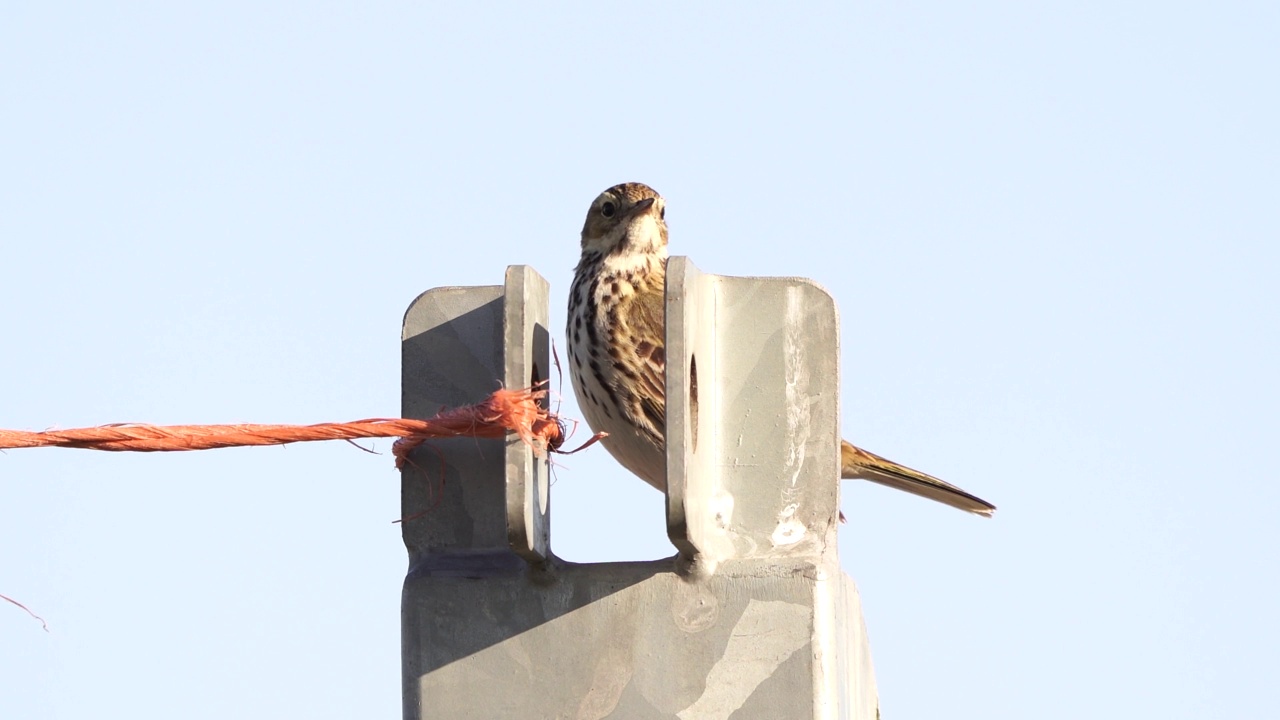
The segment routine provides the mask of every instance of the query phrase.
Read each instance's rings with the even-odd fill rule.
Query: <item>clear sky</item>
[[[667,198],[673,248],[710,273],[811,276],[833,292],[842,313],[843,433],[864,447],[948,479],[1000,505],[990,522],[861,482],[844,484],[841,562],[861,587],[885,718],[1255,718],[1275,713],[1279,483],[1273,479],[1278,432],[1280,167],[1277,3],[838,3],[763,10],[739,3],[543,6],[293,3],[79,5],[11,2],[0,15],[0,427],[38,429],[110,423],[317,422],[399,414],[399,322],[409,301],[431,286],[500,284],[507,264],[532,264],[550,280],[559,327],[585,209],[601,189],[626,179],[650,183]],[[0,718],[386,718],[400,714],[399,595],[406,560],[397,525],[399,480],[390,459],[335,443],[152,456],[35,449],[0,454],[0,589],[45,616],[52,632],[0,603]],[[554,549],[573,561],[655,558],[668,554],[660,498],[597,449],[563,460],[554,489]]]

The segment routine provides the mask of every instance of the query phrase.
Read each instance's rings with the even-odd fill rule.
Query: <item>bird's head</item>
[[[581,243],[583,254],[597,253],[605,257],[624,255],[657,255],[666,258],[668,234],[665,218],[665,201],[655,190],[641,183],[622,183],[605,190],[591,204],[582,230]]]

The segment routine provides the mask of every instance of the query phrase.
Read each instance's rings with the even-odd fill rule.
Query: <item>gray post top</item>
[[[838,326],[834,301],[820,287],[804,279],[723,277],[701,273],[686,257],[668,261],[666,300],[667,531],[677,555],[648,562],[577,564],[557,560],[551,551],[548,460],[515,436],[502,441],[462,438],[423,444],[402,473],[404,536],[410,562],[402,608],[406,718],[759,718],[876,718],[875,686],[856,587],[839,569],[836,538],[839,487]],[[502,286],[434,289],[418,297],[406,313],[403,334],[404,417],[428,417],[442,408],[479,402],[500,386],[522,389],[547,378],[549,366],[548,284],[529,267],[512,266]],[[619,466],[614,482],[636,482]]]
[[[737,278],[703,274],[685,257],[671,257],[667,275],[667,341],[668,535],[690,569],[709,573],[724,559],[793,558],[817,562],[835,550],[839,465],[838,406],[838,324],[834,301],[812,281],[792,278]],[[407,417],[426,417],[443,407],[478,402],[499,386],[524,388],[547,378],[549,337],[546,282],[527,266],[512,266],[504,286],[435,289],[420,296],[406,313],[404,331],[404,412]],[[425,525],[471,524],[467,536],[439,537],[442,528],[422,531],[406,526],[406,541],[441,550],[446,546],[462,552],[511,550],[532,563],[550,559],[546,462],[524,443],[511,441],[456,441],[472,445],[463,464],[471,475],[487,462],[504,478],[501,496],[478,489],[443,487],[443,497],[422,497],[425,503],[445,502]],[[423,455],[418,464],[436,462]]]

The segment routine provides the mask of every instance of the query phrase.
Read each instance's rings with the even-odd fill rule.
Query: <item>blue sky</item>
[[[987,522],[864,483],[844,484],[841,563],[860,585],[886,718],[1262,717],[1274,709],[1278,484],[1270,478],[1277,432],[1280,110],[1275,81],[1280,10],[1272,3],[862,3],[767,9],[739,4],[527,7],[224,3],[218,6],[32,4],[0,10],[0,318],[0,428],[38,429],[110,423],[322,422],[399,413],[399,321],[408,302],[431,286],[499,284],[507,264],[531,264],[552,282],[554,323],[560,326],[584,211],[600,189],[624,180],[646,181],[666,196],[673,248],[709,273],[812,276],[841,306],[843,433],[859,445],[943,477],[1000,505]],[[397,527],[399,480],[390,459],[335,443],[155,456],[36,449],[0,453],[0,589],[46,617],[50,635],[15,608],[0,604],[0,718],[394,717],[400,712],[399,595],[406,560]],[[660,497],[595,449],[563,460],[554,489],[554,549],[573,561],[651,558],[668,555]]]

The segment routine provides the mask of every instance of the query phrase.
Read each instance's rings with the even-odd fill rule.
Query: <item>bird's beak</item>
[[[633,206],[628,214],[632,217],[638,217],[647,213],[654,204],[656,199],[651,197],[640,200]]]

